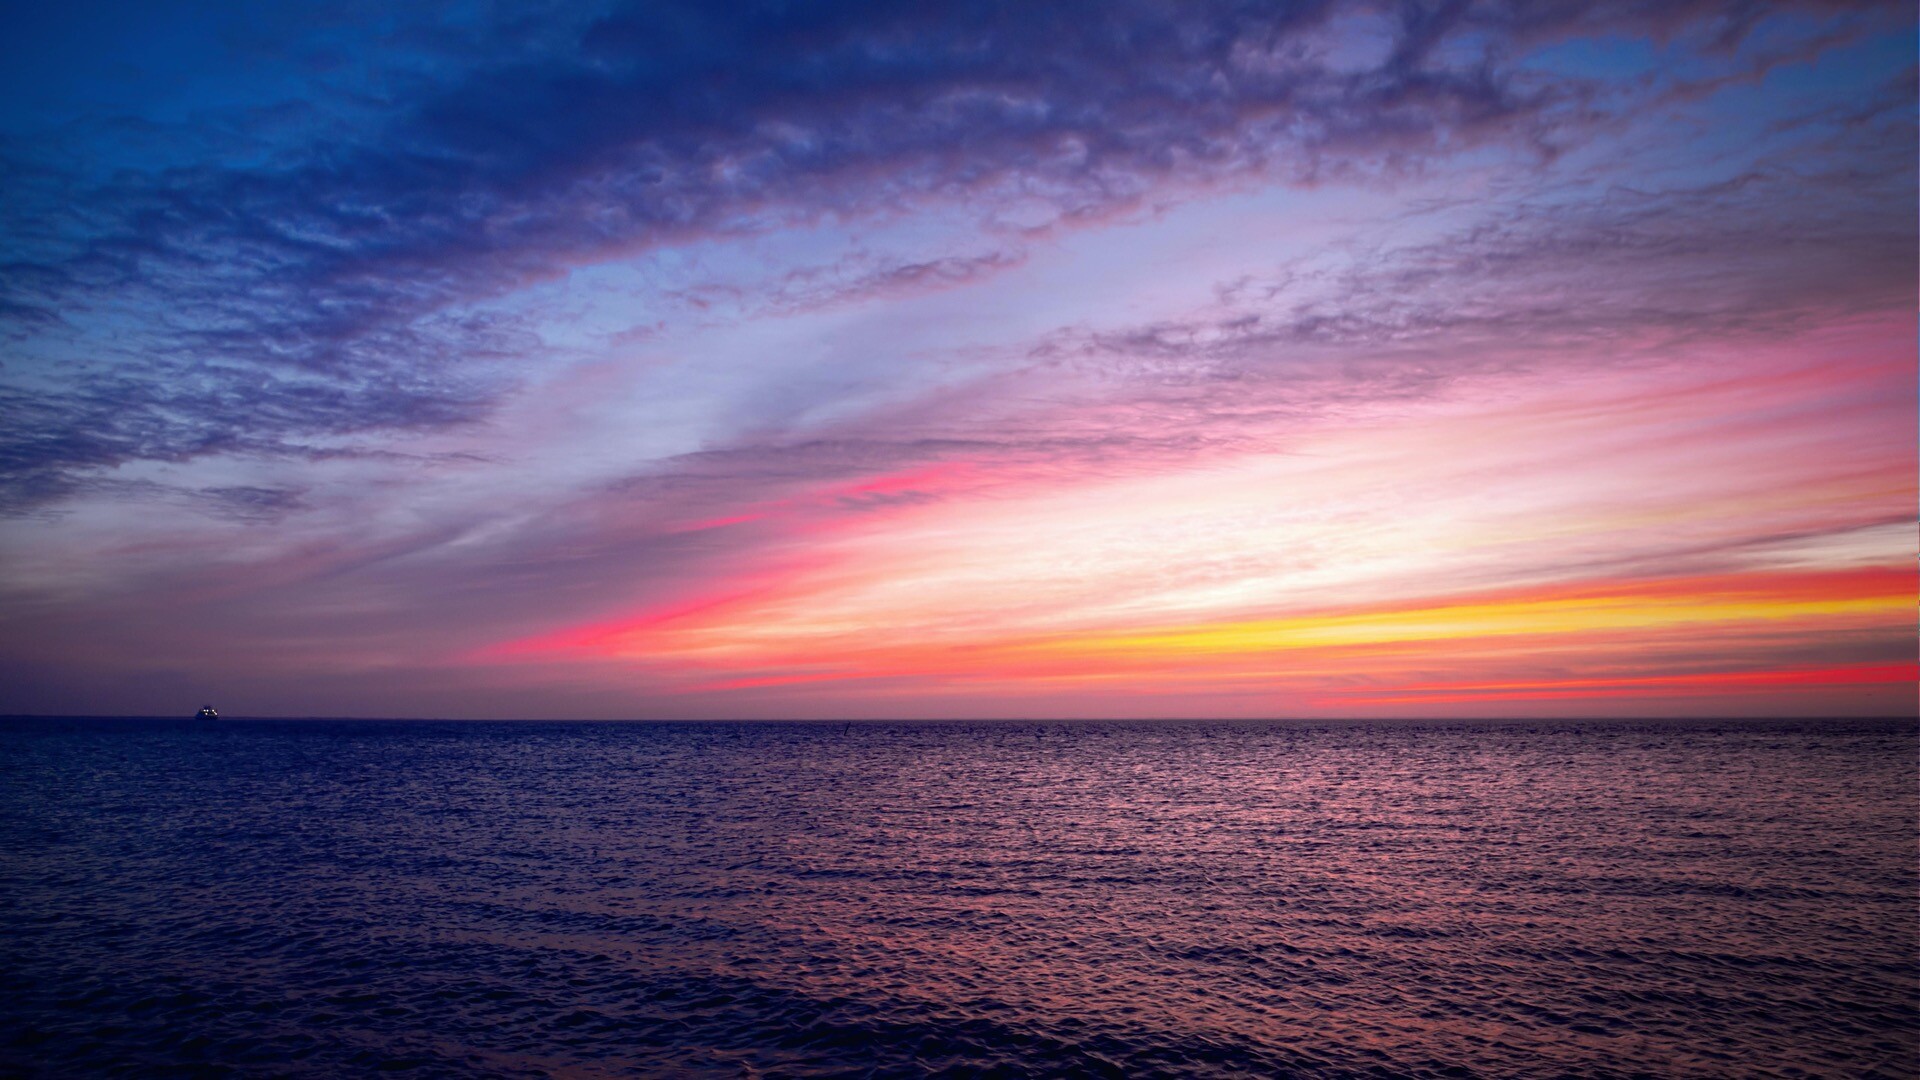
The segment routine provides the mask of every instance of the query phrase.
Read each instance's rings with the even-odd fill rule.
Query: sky
[[[210,701],[228,715],[577,718],[1823,716],[1917,711],[1916,25],[1911,3],[1485,0],[1392,3],[1032,2],[76,3],[0,7],[0,713],[183,715]]]

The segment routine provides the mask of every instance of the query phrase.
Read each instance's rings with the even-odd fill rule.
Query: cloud
[[[175,462],[210,454],[308,458],[331,456],[343,451],[317,449],[301,441],[310,435],[434,428],[484,416],[485,394],[450,378],[427,388],[401,371],[373,371],[342,381],[287,378],[254,369],[208,369],[185,364],[160,364],[157,371],[108,370],[68,380],[58,391],[31,391],[0,385],[0,413],[9,419],[0,432],[0,513],[26,511],[89,486],[99,471],[131,461]]]
[[[420,61],[379,113],[324,81],[296,124],[281,120],[270,148],[178,130],[207,156],[109,172],[73,167],[74,147],[16,139],[0,150],[9,211],[1,217],[0,325],[15,427],[0,484],[12,508],[59,497],[79,474],[127,461],[182,459],[232,444],[281,443],[307,436],[470,423],[517,384],[512,372],[542,350],[538,329],[475,308],[576,267],[705,236],[751,233],[798,220],[899,211],[931,200],[969,205],[989,225],[1017,204],[1069,221],[1218,179],[1254,175],[1300,184],[1419,171],[1426,161],[1497,143],[1532,150],[1583,121],[1580,81],[1524,77],[1493,48],[1461,60],[1441,46],[1460,32],[1539,42],[1563,33],[1661,30],[1683,19],[1666,6],[1405,4],[1383,9],[1387,49],[1363,71],[1332,59],[1328,5],[1102,3],[881,5],[850,3],[789,6],[640,5],[540,34],[521,22],[442,31],[460,43]],[[849,282],[789,282],[789,303],[815,303],[836,294],[961,281],[1006,267],[1009,257],[993,254],[883,266]],[[369,40],[334,49],[395,50],[395,41]],[[301,144],[300,122],[330,138]],[[244,110],[222,123],[265,125]]]
[[[293,487],[270,487],[247,485],[234,485],[201,489],[197,494],[213,503],[217,514],[245,522],[271,522],[307,506],[304,490]]]
[[[1433,239],[1396,243],[1348,243],[1280,268],[1224,284],[1214,308],[1115,331],[1062,330],[1036,349],[1036,358],[1168,386],[1225,381],[1241,406],[1263,387],[1282,400],[1334,402],[1350,397],[1424,393],[1458,376],[1519,366],[1589,363],[1602,346],[1623,363],[1664,356],[1692,343],[1766,340],[1839,318],[1899,312],[1907,305],[1920,267],[1908,235],[1913,229],[1913,133],[1886,130],[1887,120],[1905,124],[1907,106],[1882,101],[1873,124],[1860,126],[1825,163],[1796,158],[1791,146],[1731,177],[1645,188],[1620,177],[1592,196],[1556,189],[1474,211]],[[1427,212],[1443,219],[1457,207]]]
[[[0,508],[6,631],[0,664],[85,673],[225,661],[232,673],[314,690],[352,671],[413,702],[467,678],[462,707],[496,708],[471,660],[492,646],[717,605],[713,676],[768,680],[836,664],[838,648],[727,672],[726,651],[816,618],[851,641],[1094,624],[1154,610],[1234,614],[1302,590],[1440,593],[1525,579],[1632,578],[1885,562],[1889,500],[1910,475],[1910,361],[1914,252],[1911,9],[1886,5],[1607,2],[876,4],[642,4],[532,12],[411,10],[380,34],[349,18],[268,13],[244,34],[183,11],[181,39],[234,44],[153,58],[153,79],[76,67],[90,97],[0,111]],[[589,671],[545,670],[611,714],[687,674],[645,655]],[[1802,627],[1763,661],[1879,662],[1891,633],[1875,626],[1829,656]],[[1406,544],[1406,560],[1328,584],[1314,575],[1369,545]],[[1447,563],[1440,533],[1478,521],[1488,526]],[[902,676],[886,693],[922,693],[941,683]]]
[[[896,298],[969,284],[1024,263],[1025,252],[1016,246],[971,253],[916,259],[890,258],[862,251],[823,265],[804,266],[784,272],[768,285],[753,287],[722,281],[706,282],[668,294],[674,299],[700,312],[723,307],[730,318],[815,311],[844,304]]]

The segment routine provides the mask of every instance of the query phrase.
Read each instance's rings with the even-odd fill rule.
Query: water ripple
[[[567,1076],[631,1075],[1528,1076],[1913,1076],[1920,1072],[1920,765],[1913,722],[1466,724],[458,724],[327,722],[0,721],[0,1072],[6,1075]]]

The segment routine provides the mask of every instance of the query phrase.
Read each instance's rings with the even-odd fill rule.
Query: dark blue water
[[[1465,724],[459,724],[336,722],[0,721],[0,1072],[24,1075],[355,1075],[390,1069],[426,1076],[1081,1074],[1374,1076],[1753,1075],[1911,1076],[1920,1071],[1920,750],[1914,722]]]

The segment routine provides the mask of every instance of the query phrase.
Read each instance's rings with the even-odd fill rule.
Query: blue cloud
[[[16,26],[14,58],[47,49],[13,78],[37,81],[0,114],[0,410],[0,508],[41,505],[105,466],[233,451],[300,454],[314,437],[473,423],[513,387],[512,362],[541,348],[537,327],[483,309],[489,301],[578,266],[714,233],[757,230],[822,212],[852,215],[937,201],[1042,200],[1065,219],[1138,200],[1170,184],[1252,174],[1301,183],[1390,174],[1478,146],[1554,154],[1600,117],[1589,78],[1545,76],[1514,58],[1570,36],[1688,38],[1703,55],[1734,48],[1755,25],[1752,4],[1402,4],[1383,9],[1391,41],[1370,69],[1328,59],[1329,3],[849,3],[488,8],[483,18],[430,9],[403,18],[354,4],[254,16],[255,6],[194,16],[134,6],[116,34],[69,23]],[[950,270],[930,264],[891,271],[897,281]]]

